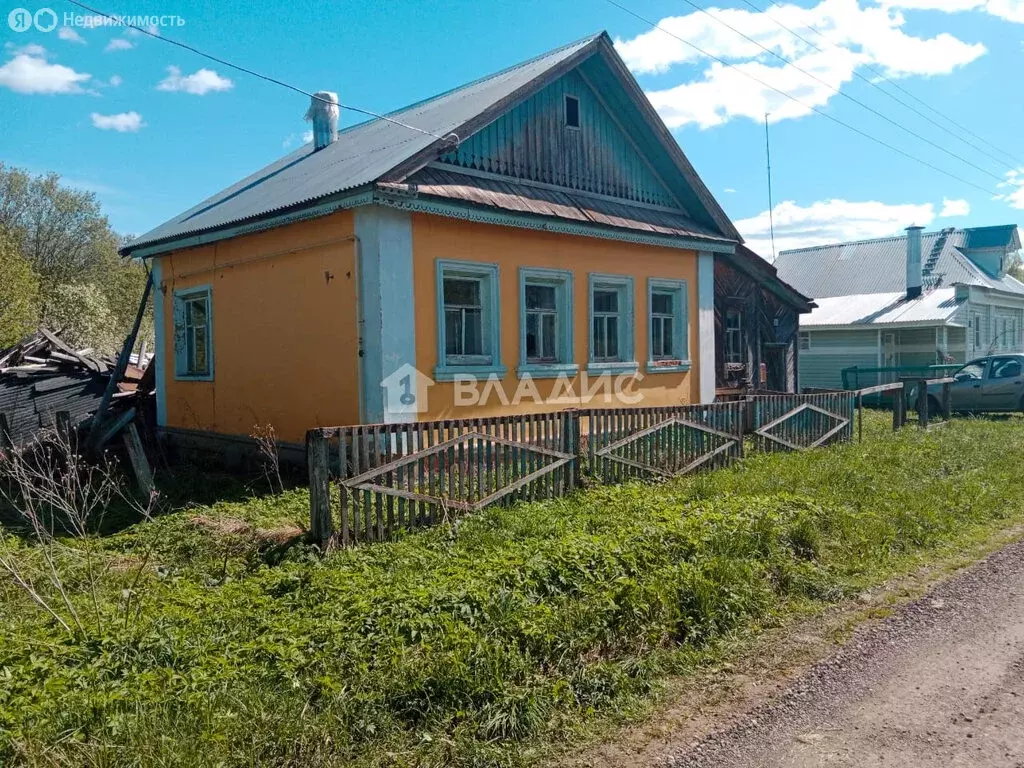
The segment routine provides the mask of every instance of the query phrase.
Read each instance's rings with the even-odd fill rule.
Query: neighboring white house
[[[922,232],[920,227],[909,227],[905,235],[780,252],[775,264],[780,278],[816,301],[818,308],[800,317],[799,386],[841,388],[844,367],[872,368],[919,366],[958,362],[997,351],[1021,351],[1024,326],[1024,284],[1006,273],[1021,245],[1016,225]],[[894,379],[894,374],[873,373],[859,377],[860,386]]]

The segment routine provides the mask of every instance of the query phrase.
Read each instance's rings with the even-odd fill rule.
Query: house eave
[[[572,222],[554,217],[499,211],[490,208],[452,201],[444,198],[421,195],[411,196],[378,192],[374,196],[373,203],[401,209],[469,221],[525,229],[605,239],[679,249],[720,254],[733,254],[737,244],[732,241],[665,235],[634,230],[580,222]]]

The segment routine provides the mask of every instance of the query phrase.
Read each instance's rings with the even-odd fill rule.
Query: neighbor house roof
[[[904,291],[841,296],[817,299],[817,307],[809,314],[801,318],[800,328],[899,325],[926,325],[945,324],[953,321],[961,303],[955,296],[955,288],[950,287],[925,291],[920,297],[908,300]]]
[[[779,276],[776,267],[768,262],[751,249],[743,245],[738,245],[734,254],[724,254],[719,256],[757,281],[800,313],[808,313],[817,305],[813,300],[796,289]]]
[[[736,242],[742,239],[687,160],[616,52],[606,32],[575,42],[476,81],[389,114],[389,118],[429,133],[422,133],[384,119],[374,119],[342,130],[335,142],[317,151],[307,144],[132,241],[121,252],[127,254],[144,248],[144,256],[195,243],[195,237],[207,233],[261,228],[261,223],[299,212],[317,215],[331,212],[331,202],[377,188],[377,183],[400,183],[465,140],[541,88],[593,56],[600,56],[619,90],[626,95],[627,105],[638,117],[626,121],[634,139],[640,132],[656,143],[688,185],[694,199],[688,207],[706,221],[672,222],[667,228]],[[632,224],[620,222],[610,225],[631,228]],[[554,211],[544,211],[545,215],[558,216]]]
[[[803,293],[816,299],[831,297],[875,294],[904,291],[906,286],[906,265],[907,239],[905,234],[898,236],[782,251],[774,263],[781,277]],[[1001,278],[989,276],[965,255],[964,249],[1001,247],[1013,250],[1020,247],[1016,227],[1011,225],[968,229],[951,229],[922,233],[922,263],[925,285],[948,286],[956,284],[975,285],[1024,295],[1024,284],[1007,275]]]

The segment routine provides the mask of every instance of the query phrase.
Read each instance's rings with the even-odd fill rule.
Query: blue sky
[[[619,0],[628,7],[739,68],[724,68],[603,0],[390,0],[378,3],[342,1],[319,5],[270,2],[209,2],[95,0],[98,8],[116,14],[178,16],[154,31],[310,90],[335,90],[342,101],[383,113],[605,28],[708,186],[756,249],[769,256],[763,113],[770,112],[775,218],[778,248],[888,234],[913,223],[934,227],[1016,223],[1024,220],[1024,97],[1018,83],[1024,62],[1024,0],[821,0],[768,6],[767,0],[724,2],[697,4],[818,77],[813,81],[681,0]],[[140,234],[297,146],[304,139],[307,98],[154,39],[120,29],[65,26],[64,15],[86,13],[61,0],[51,0],[59,21],[56,30],[16,32],[4,21],[15,2],[0,13],[0,161],[36,172],[57,171],[70,183],[97,193],[116,230]],[[993,159],[897,104],[853,73],[878,81],[878,71],[1000,149],[970,139]],[[743,70],[827,113],[975,184],[979,189],[903,158],[742,76]],[[946,154],[835,93],[853,96],[955,155]],[[883,81],[879,84],[947,126],[944,120]],[[822,49],[817,51],[775,23],[780,21]],[[343,125],[365,119],[343,110]],[[43,6],[21,2],[32,13]]]

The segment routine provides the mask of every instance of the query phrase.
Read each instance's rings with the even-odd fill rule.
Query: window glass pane
[[[667,319],[662,319],[663,329],[662,333],[663,341],[663,350],[662,354],[666,357],[671,357],[674,355],[673,326],[673,322]]]
[[[444,279],[444,305],[449,306],[480,306],[480,285],[478,281],[474,280],[448,278]]]
[[[672,314],[673,310],[672,305],[672,295],[668,293],[658,293],[656,292],[652,294],[652,312],[656,314]]]
[[[447,355],[454,355],[463,354],[461,341],[462,337],[462,312],[456,309],[454,310],[446,310],[445,315],[445,350]]]
[[[527,309],[545,309],[554,310],[556,307],[556,289],[554,286],[540,285],[531,285],[527,284],[525,288],[525,301]]]
[[[607,347],[605,357],[609,359],[616,359],[618,356],[618,318],[615,316],[605,318],[607,326],[606,331],[607,336],[606,343]]]
[[[579,127],[579,101],[574,97],[566,96],[565,100],[566,114],[566,124],[571,127]]]
[[[663,330],[663,320],[660,318],[652,318],[652,355],[657,358],[666,356],[664,351]]]
[[[599,317],[595,317],[593,321],[593,330],[594,358],[601,359],[606,356],[606,352],[605,325],[604,318]]]
[[[206,304],[205,297],[201,299],[194,299],[187,302],[186,307],[187,314],[186,319],[187,324],[191,326],[205,325],[206,321]]]
[[[465,333],[464,348],[463,354],[472,355],[483,355],[482,326],[482,312],[478,309],[468,309],[463,311]]]
[[[542,356],[548,359],[554,359],[556,356],[557,343],[556,345],[556,317],[552,314],[546,314],[542,316]]]
[[[617,291],[601,290],[595,290],[593,303],[595,312],[613,313],[618,311],[618,295]]]
[[[204,373],[208,372],[207,356],[207,330],[205,326],[197,326],[194,330],[194,352],[193,363],[191,367],[193,373]]]
[[[526,353],[527,359],[536,359],[540,357],[539,338],[539,314],[527,314],[526,323]]]

